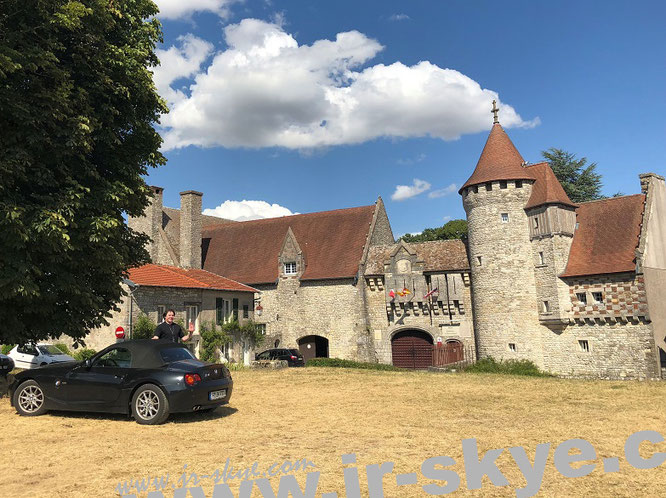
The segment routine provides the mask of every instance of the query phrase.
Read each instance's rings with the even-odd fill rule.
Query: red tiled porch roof
[[[140,267],[130,269],[129,274],[129,279],[141,286],[170,287],[183,288],[192,288],[216,290],[223,290],[241,292],[259,292],[258,290],[233,280],[223,277],[202,269],[185,269],[167,265],[147,264]]]

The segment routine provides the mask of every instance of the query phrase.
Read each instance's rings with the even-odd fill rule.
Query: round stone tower
[[[530,240],[529,220],[524,209],[531,195],[535,179],[529,169],[524,167],[524,160],[498,122],[495,109],[495,121],[480,158],[473,173],[460,190],[468,223],[468,240],[472,282],[473,309],[477,347],[480,357],[492,357],[496,359],[530,359],[542,368],[544,363],[541,347],[539,314],[534,267],[534,258]]]

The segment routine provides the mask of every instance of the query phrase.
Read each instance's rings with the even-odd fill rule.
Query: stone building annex
[[[610,378],[660,378],[662,361],[666,368],[666,189],[663,176],[640,174],[640,194],[576,204],[570,201],[547,163],[527,164],[496,119],[475,170],[460,190],[470,229],[466,244],[458,240],[396,244],[381,197],[373,205],[277,218],[237,222],[201,215],[201,192],[181,192],[181,210],[162,206],[162,189],[156,187],[153,202],[142,218],[128,220],[131,226],[153,238],[149,249],[154,265],[133,271],[130,277],[140,287],[133,292],[132,316],[144,312],[157,321],[165,307],[173,307],[198,329],[201,322],[253,319],[265,328],[267,346],[299,348],[305,357],[326,356],[390,363],[409,368],[425,368],[433,363],[433,351],[443,348],[454,353],[449,361],[460,360],[460,355],[531,360],[541,368],[562,375]],[[112,328],[119,322],[129,322],[129,306],[123,303],[110,328],[91,333],[92,344],[112,342]],[[237,342],[224,351],[228,357],[248,362],[252,354],[247,344]],[[159,279],[156,272],[181,277]]]

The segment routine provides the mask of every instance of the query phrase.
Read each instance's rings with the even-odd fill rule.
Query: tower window
[[[603,293],[601,292],[592,292],[592,296],[595,303],[596,304],[601,304],[603,301]]]
[[[551,309],[549,301],[545,300],[542,303],[542,312],[545,313],[550,313]]]
[[[477,256],[477,258],[478,266],[482,266],[482,256]]]
[[[473,188],[474,193],[478,193],[478,186],[475,185]]]
[[[509,214],[507,213],[501,213],[501,219],[503,223],[508,223],[509,221]]]
[[[492,182],[489,182],[485,184],[485,187],[486,191],[492,191]]]
[[[545,263],[544,254],[543,252],[539,252],[538,254],[539,258],[539,263],[540,265],[544,265]]]
[[[536,217],[533,217],[533,227],[535,230],[539,228],[539,224],[538,217],[534,216]]]
[[[522,188],[523,184],[522,186],[522,180],[516,180],[515,183],[515,187],[518,188]]]
[[[583,352],[589,353],[590,351],[589,344],[588,340],[578,340],[579,349],[582,353]]]
[[[500,181],[499,185],[500,187],[500,189],[506,189],[507,187],[507,181]]]
[[[518,351],[515,343],[509,343],[508,345],[509,351],[514,352]]]
[[[587,300],[586,293],[582,292],[584,293],[577,293],[576,295],[578,300],[581,304],[585,305],[587,304]]]

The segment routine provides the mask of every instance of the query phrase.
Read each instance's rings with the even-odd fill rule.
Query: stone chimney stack
[[[159,230],[162,226],[163,188],[155,186],[150,186],[153,196],[141,217],[128,217],[128,224],[129,227],[150,237],[151,241],[146,248],[150,255],[152,262],[158,262],[159,258],[159,244],[162,242]]]
[[[654,173],[645,173],[639,175],[640,182],[641,186],[641,190],[643,194],[648,194],[649,187],[654,181],[655,185],[657,181],[664,181],[664,177],[661,176]]]
[[[180,266],[184,268],[201,268],[202,206],[202,193],[190,190],[179,193],[181,197],[180,212]]]

